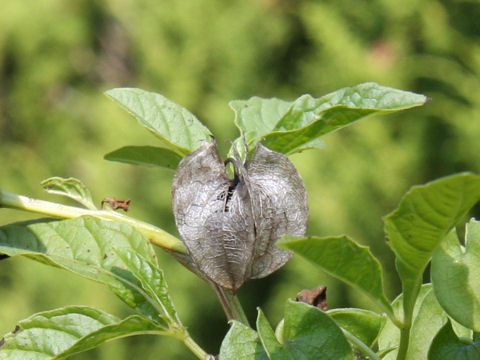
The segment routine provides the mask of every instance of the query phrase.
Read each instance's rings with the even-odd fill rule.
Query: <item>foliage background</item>
[[[131,215],[154,223],[176,234],[170,207],[170,185],[173,173],[167,170],[133,167],[104,161],[102,155],[126,144],[155,144],[155,139],[100,93],[109,88],[129,85],[158,92],[193,111],[215,134],[225,150],[236,134],[227,100],[247,98],[254,95],[293,99],[306,92],[318,96],[345,86],[368,81],[423,93],[434,99],[424,107],[389,117],[374,117],[325,138],[326,149],[292,156],[308,188],[311,213],[309,233],[317,235],[347,234],[372,248],[387,270],[385,282],[391,299],[399,293],[399,283],[393,272],[393,258],[384,240],[381,217],[391,211],[409,186],[462,170],[480,173],[480,6],[477,1],[429,0],[379,0],[365,1],[343,0],[306,1],[298,0],[162,0],[73,0],[3,1],[0,13],[0,187],[13,192],[58,200],[41,192],[40,180],[54,175],[79,177],[91,188],[98,203],[103,197],[132,198]],[[129,310],[100,286],[23,259],[10,259],[0,262],[0,334],[12,330],[17,321],[35,312],[73,303],[91,305],[124,316]],[[280,319],[285,299],[304,289],[327,283],[330,307],[370,306],[360,295],[296,258],[273,276],[247,284],[239,293],[251,317],[260,305],[274,324]],[[228,326],[211,290],[165,254],[158,253],[180,313],[196,339],[214,354]],[[143,359],[193,359],[187,350],[170,338],[138,337],[110,343],[73,359],[129,359],[140,354]],[[0,225],[25,218],[29,215],[9,210],[0,210]]]

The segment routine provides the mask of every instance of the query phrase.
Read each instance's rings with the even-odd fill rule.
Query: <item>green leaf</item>
[[[276,125],[291,106],[292,102],[281,100],[276,98],[266,99],[257,97],[253,97],[247,100],[234,100],[229,102],[229,106],[234,110],[235,114],[234,122],[249,145],[249,149],[253,150],[260,139],[267,134],[273,131]]]
[[[412,325],[410,339],[406,359],[407,360],[425,359],[427,356],[428,350],[434,336],[438,330],[447,321],[447,317],[440,305],[438,303],[433,290],[430,290],[425,296],[422,301],[417,314]]]
[[[472,219],[466,226],[465,241],[465,247],[461,245],[454,229],[446,236],[434,252],[432,259],[431,276],[434,289],[439,302],[448,314],[459,323],[467,327],[476,331],[480,331],[480,222],[476,221]]]
[[[63,359],[68,356],[94,348],[109,340],[122,337],[143,334],[149,334],[170,335],[162,328],[145,318],[135,315],[122,320],[100,310],[84,306],[70,306],[67,307],[39,313],[19,322],[15,330],[4,337],[4,344],[0,346],[0,360],[48,360]]]
[[[371,311],[367,310],[351,308],[347,308],[343,309],[334,309],[327,311],[327,314],[342,328],[348,331],[359,339],[368,346],[372,346],[378,337],[380,331],[386,323],[386,317]]]
[[[275,335],[278,341],[283,344],[284,340],[283,334],[284,332],[284,319],[282,318],[275,328]]]
[[[264,317],[259,314],[259,319],[257,325],[259,334],[265,347],[268,347],[267,352],[271,360],[283,359],[294,360],[305,360],[321,358],[323,360],[353,360],[353,352],[341,329],[337,325],[328,315],[317,308],[301,302],[296,302],[289,300],[286,306],[283,334],[284,342],[280,345],[274,334],[272,329]]]
[[[318,150],[325,149],[326,145],[324,141],[320,138],[317,138],[307,143],[292,150],[288,153],[290,155],[295,153],[299,153],[308,150]]]
[[[381,86],[375,83],[365,83],[341,89],[319,98],[314,98],[309,95],[304,95],[296,100],[276,124],[272,132],[266,134],[263,144],[273,150],[285,153],[295,153],[300,148],[317,138],[346,126],[368,115],[377,113],[385,114],[423,105],[428,100],[425,96],[388,87]]]
[[[282,350],[282,346],[276,337],[275,333],[273,329],[265,316],[260,308],[257,308],[258,314],[256,324],[257,330],[261,340],[263,346],[269,358],[282,359],[288,359],[288,356]]]
[[[41,182],[41,185],[46,192],[53,194],[65,196],[72,199],[77,202],[89,209],[96,210],[97,208],[94,203],[90,192],[86,186],[79,180],[75,178],[71,178],[51,177]]]
[[[384,218],[385,228],[390,246],[397,256],[397,268],[402,281],[405,299],[406,314],[410,313],[414,303],[421,283],[421,278],[425,268],[432,256],[434,250],[446,234],[466,215],[469,210],[480,198],[480,177],[472,174],[464,173],[443,178],[421,186],[415,186],[403,197],[397,209]]]
[[[321,353],[322,359],[326,360],[330,359],[335,360],[353,360],[352,350],[341,330],[331,318],[325,313],[317,308],[304,303],[288,300],[285,312],[284,339],[284,347],[291,356],[292,359],[308,359],[317,358]]]
[[[452,325],[454,332],[460,337],[472,337],[472,335],[474,332],[473,330],[466,327],[462,325],[450,317],[449,318],[449,319]]]
[[[411,360],[426,359],[430,345],[435,335],[438,331],[447,321],[447,317],[438,303],[430,283],[422,286],[416,301],[413,314],[414,319],[410,333],[408,351],[405,360]],[[400,339],[400,330],[388,319],[379,336],[378,343],[381,350],[399,346]],[[399,318],[403,318],[403,295],[400,295],[393,303],[394,312]],[[392,360],[396,359],[397,353],[397,349],[387,354],[383,360]]]
[[[284,236],[277,244],[309,260],[330,274],[340,279],[362,291],[374,301],[385,311],[391,313],[392,311],[390,304],[384,293],[382,280],[383,274],[381,266],[378,260],[373,256],[368,247],[358,245],[351,239],[345,236],[333,237],[314,237],[298,238],[290,236]]]
[[[131,249],[127,248],[119,248],[115,250],[127,268],[140,282],[142,287],[150,296],[162,309],[164,315],[168,318],[168,322],[171,323],[181,324],[181,323],[173,303],[169,295],[168,288],[163,272],[156,266],[139,254]]]
[[[103,157],[107,160],[137,165],[158,166],[174,170],[183,157],[168,149],[150,146],[126,146],[109,153]]]
[[[403,110],[422,105],[428,100],[425,96],[413,93],[382,86],[374,83],[366,83],[341,89],[319,98],[314,98],[310,95],[304,95],[292,102],[282,100],[274,98],[268,99],[253,97],[248,100],[236,100],[230,102],[230,107],[235,111],[235,123],[247,141],[250,150],[254,149],[256,144],[264,138],[263,144],[273,150],[290,154],[310,149],[324,148],[323,142],[318,139],[319,137],[344,127],[368,115],[376,113],[388,113]]]
[[[164,147],[182,156],[186,155],[195,150],[200,146],[202,140],[210,140],[211,136],[211,132],[191,113],[183,107],[171,101],[159,94],[135,88],[117,88],[106,91],[105,94],[119,104],[137,119],[141,125],[158,137]]]
[[[141,288],[138,282],[117,254],[117,249],[124,248],[130,249],[146,259],[156,265],[156,259],[153,249],[147,239],[139,232],[132,227],[124,223],[104,220],[92,217],[82,217],[70,220],[47,220],[16,223],[0,227],[0,253],[12,256],[24,256],[49,265],[62,268],[92,280],[108,285],[111,290],[130,306],[149,316],[157,318],[157,314],[162,312],[154,302]]]
[[[480,334],[475,332],[473,339],[467,338],[458,338],[454,331],[450,322],[447,322],[435,337],[428,353],[428,360],[474,360],[480,358]]]
[[[232,321],[230,329],[222,342],[219,355],[219,360],[267,360],[268,358],[263,348],[258,335],[253,329],[237,321]]]

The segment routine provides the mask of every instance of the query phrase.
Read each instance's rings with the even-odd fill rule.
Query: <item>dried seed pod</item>
[[[287,156],[269,149],[259,143],[250,159],[244,164],[239,157],[226,160],[234,165],[234,179],[229,178],[225,165],[220,157],[215,143],[204,142],[199,149],[185,157],[180,163],[175,174],[172,187],[173,207],[177,227],[194,263],[205,275],[217,284],[235,291],[248,279],[265,277],[286,263],[291,255],[288,251],[275,246],[275,242],[284,234],[300,236],[305,234],[308,217],[307,195],[303,182],[298,172]]]

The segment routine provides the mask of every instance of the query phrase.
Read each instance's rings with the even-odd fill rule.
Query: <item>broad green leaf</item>
[[[432,258],[431,276],[434,289],[439,302],[448,314],[459,323],[467,327],[476,331],[480,331],[480,222],[476,221],[472,219],[466,226],[465,241],[465,247],[461,245],[454,229],[447,235],[436,249]]]
[[[235,111],[235,123],[247,141],[250,150],[254,148],[257,142],[263,139],[263,144],[273,150],[290,154],[308,149],[324,147],[318,140],[319,137],[348,125],[368,115],[376,113],[389,113],[422,105],[428,100],[425,96],[378,85],[374,83],[366,83],[341,89],[319,98],[314,98],[310,95],[304,95],[292,102],[275,99],[265,99],[254,97],[248,100],[237,100],[230,102],[230,107]]]
[[[181,322],[171,299],[169,295],[168,288],[163,272],[159,268],[139,254],[131,249],[127,248],[119,248],[115,250],[127,268],[140,282],[142,287],[150,296],[162,309],[163,314],[167,317],[169,322],[172,323],[181,324]]]
[[[431,258],[433,251],[440,241],[467,213],[480,197],[480,176],[464,173],[447,177],[419,186],[414,186],[402,199],[397,209],[384,218],[386,232],[389,240],[389,244],[399,259],[409,268],[413,270],[423,270]]]
[[[290,236],[284,236],[277,244],[309,260],[330,274],[340,279],[362,291],[380,306],[383,310],[391,313],[392,310],[389,302],[384,294],[382,279],[383,275],[381,266],[379,262],[370,251],[368,247],[358,245],[351,239],[345,236],[333,237],[314,237],[298,238]]]
[[[273,150],[285,153],[295,153],[300,148],[317,138],[346,126],[368,115],[379,113],[380,114],[390,113],[422,105],[428,100],[425,96],[388,87],[381,86],[375,83],[365,83],[338,90],[319,98],[314,98],[309,95],[303,95],[295,101],[277,123],[272,132],[266,134],[263,144]]]
[[[424,185],[413,187],[402,199],[397,209],[384,218],[385,228],[390,246],[397,256],[397,266],[404,290],[406,313],[410,313],[421,283],[421,278],[426,266],[430,260],[434,250],[443,238],[467,213],[470,209],[480,198],[480,177],[472,174],[464,173],[443,178]]]
[[[231,327],[221,344],[219,355],[219,360],[267,360],[268,358],[263,348],[258,335],[253,329],[237,321],[231,321]]]
[[[211,136],[211,132],[191,113],[183,107],[171,101],[159,94],[135,88],[115,88],[105,92],[105,94],[118,103],[138,120],[140,124],[159,138],[163,146],[181,156],[183,156],[197,149],[201,144],[201,140],[210,140]]]
[[[132,227],[124,223],[104,220],[92,217],[82,217],[70,220],[46,220],[15,223],[0,227],[0,253],[12,256],[24,256],[49,265],[62,268],[82,276],[109,286],[111,290],[130,306],[154,318],[161,311],[142,289],[135,278],[117,254],[116,249],[123,248],[131,249],[155,265],[156,259],[153,249],[147,239],[139,232]]]
[[[422,286],[416,301],[413,314],[414,321],[411,328],[409,345],[406,360],[411,360],[426,359],[429,347],[435,335],[438,331],[447,321],[447,317],[438,303],[430,283]],[[400,330],[388,319],[380,334],[378,340],[379,350],[389,349],[393,347],[398,347],[400,340]],[[401,294],[393,303],[394,311],[398,318],[403,318],[403,297]],[[388,353],[383,360],[395,360],[397,355],[397,349]]]
[[[430,290],[425,296],[419,308],[411,329],[411,334],[407,353],[406,360],[426,359],[429,347],[435,334],[443,325],[447,320],[446,314],[438,303],[433,290]]]
[[[308,360],[312,359],[333,360],[353,360],[353,351],[338,325],[328,315],[319,309],[308,304],[289,300],[286,305],[283,332],[283,344],[280,344],[276,338],[271,327],[263,316],[259,314],[259,321],[257,321],[258,332],[264,346],[268,347],[267,352],[271,360],[281,360],[285,359],[292,360]]]
[[[234,100],[229,102],[229,106],[234,110],[235,114],[234,122],[247,142],[250,150],[254,149],[258,141],[264,136],[274,130],[276,125],[291,106],[292,102],[281,100],[276,98],[266,99],[257,97],[253,97],[247,100]]]
[[[299,153],[308,150],[316,150],[325,149],[326,145],[324,141],[320,138],[317,138],[301,146],[294,149],[288,153],[290,155],[295,153]]]
[[[169,335],[163,329],[148,319],[135,315],[122,320],[100,310],[83,306],[71,306],[39,313],[19,322],[14,331],[6,335],[0,348],[0,360],[50,360],[63,359],[68,356],[94,348],[107,341],[128,336],[144,334],[150,334]]]
[[[447,322],[435,337],[428,353],[428,360],[473,360],[480,359],[480,334],[475,332],[473,339],[469,338],[458,338],[454,331],[450,322]]]
[[[86,186],[79,180],[75,178],[70,178],[52,177],[40,182],[43,189],[49,193],[68,197],[74,200],[89,209],[95,210],[97,208],[94,203],[90,192]]]
[[[182,157],[176,153],[168,149],[150,146],[126,146],[109,153],[103,157],[107,160],[137,165],[158,166],[175,170]]]
[[[317,358],[321,355],[322,359],[326,360],[330,359],[335,360],[353,360],[352,350],[341,330],[331,318],[325,313],[319,309],[310,305],[300,302],[296,302],[288,300],[285,312],[284,341],[283,345],[287,352],[291,355],[291,359],[310,359]]]
[[[333,309],[326,312],[337,324],[339,326],[354,335],[364,343],[369,346],[373,345],[377,338],[386,321],[386,317],[384,316],[368,310],[351,308],[346,308],[342,309]]]

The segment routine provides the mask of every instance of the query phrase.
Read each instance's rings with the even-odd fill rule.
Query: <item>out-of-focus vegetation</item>
[[[6,190],[46,198],[38,183],[49,176],[76,176],[88,185],[99,203],[106,196],[132,199],[131,214],[175,232],[170,205],[171,171],[136,167],[103,161],[102,155],[125,144],[155,144],[155,139],[100,93],[110,87],[135,86],[158,92],[192,110],[217,135],[224,150],[229,146],[225,141],[237,137],[227,100],[258,96],[292,99],[305,92],[318,96],[341,87],[369,81],[426,94],[433,99],[427,106],[392,116],[371,118],[325,138],[326,149],[293,155],[309,192],[311,215],[309,233],[319,235],[347,234],[370,247],[388,269],[393,269],[393,257],[383,238],[381,217],[391,211],[409,186],[461,170],[480,171],[480,6],[476,1],[426,0],[400,2],[392,0],[359,1],[243,0],[225,1],[209,0],[126,0],[20,1],[6,0],[0,12],[0,187]],[[92,305],[122,315],[129,310],[100,286],[23,259],[10,259],[0,262],[0,333],[12,330],[16,321],[35,312],[73,303]],[[330,307],[365,304],[365,299],[295,257],[280,271],[268,278],[250,282],[239,293],[252,317],[254,306],[262,306],[270,320],[279,320],[284,301],[303,288],[328,284]],[[212,291],[166,254],[158,252],[176,304],[193,336],[208,350],[215,353],[228,326]],[[143,359],[189,359],[193,356],[170,339],[138,337],[112,343],[73,359],[129,359],[141,354]],[[0,224],[26,218],[26,214],[0,209]],[[399,292],[399,282],[391,272],[385,280],[391,298]]]

